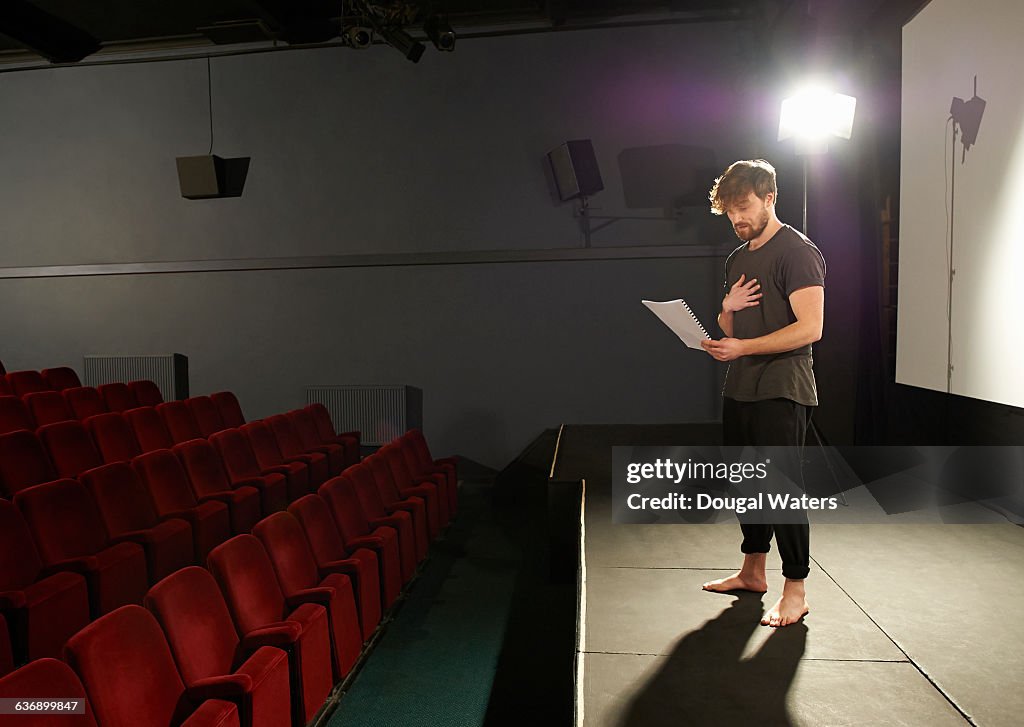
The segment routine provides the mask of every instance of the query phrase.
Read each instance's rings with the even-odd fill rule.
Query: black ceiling
[[[526,25],[541,29],[555,29],[613,22],[690,22],[734,19],[770,6],[786,7],[791,0],[475,0],[247,0],[4,0],[0,1],[0,61],[27,61],[74,62],[101,52],[210,45],[215,35],[220,43],[275,40],[292,44],[336,42],[341,28],[355,25],[401,27],[422,38],[422,23],[432,15],[442,15],[461,36],[475,31],[501,33],[503,28]],[[210,27],[231,32],[212,33]]]
[[[354,43],[354,28],[373,28],[364,36],[375,43],[396,42],[392,31],[400,28],[429,46],[424,27],[426,21],[440,17],[450,24],[459,38],[630,25],[750,20],[762,46],[774,39],[780,47],[859,45],[877,41],[880,31],[898,44],[899,27],[929,0],[0,0],[0,64],[14,70],[52,63],[117,62],[117,54],[144,51],[174,54],[174,49],[190,49],[189,56],[205,48],[231,52],[241,43],[256,43],[258,47]]]

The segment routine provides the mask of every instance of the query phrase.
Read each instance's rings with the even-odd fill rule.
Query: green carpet
[[[470,726],[483,724],[495,671],[501,649],[520,556],[519,548],[504,535],[494,516],[490,485],[465,482],[460,492],[460,514],[443,541],[433,544],[428,562],[398,612],[327,723],[329,727],[417,727]]]

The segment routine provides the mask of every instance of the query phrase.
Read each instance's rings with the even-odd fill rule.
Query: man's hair
[[[776,172],[774,167],[764,159],[737,161],[730,165],[721,176],[717,178],[709,194],[712,214],[723,215],[729,205],[752,192],[763,201],[769,193],[773,193],[773,199],[777,198]]]

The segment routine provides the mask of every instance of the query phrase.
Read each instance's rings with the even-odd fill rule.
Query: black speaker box
[[[176,157],[181,196],[188,199],[204,199],[234,197],[241,197],[251,157],[229,158],[225,159],[215,155]]]
[[[567,141],[548,153],[548,157],[560,198],[563,201],[594,194],[604,188],[591,139]]]

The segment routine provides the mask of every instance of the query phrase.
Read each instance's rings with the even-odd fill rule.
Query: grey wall
[[[179,198],[173,157],[208,150],[205,61],[193,60],[122,66],[46,70],[0,74],[0,267],[378,253],[576,248],[582,241],[569,205],[555,204],[545,172],[543,153],[568,138],[593,138],[607,188],[593,199],[601,214],[660,215],[661,209],[626,209],[617,159],[624,149],[675,144],[706,146],[720,163],[759,152],[758,138],[771,123],[762,100],[747,94],[738,25],[722,24],[605,30],[460,41],[456,54],[428,53],[417,67],[386,47],[360,52],[326,49],[213,59],[215,153],[253,156],[245,193],[241,199],[193,202]],[[712,322],[723,260],[703,259],[573,261],[17,279],[0,280],[3,360],[9,369],[80,363],[82,354],[183,352],[189,356],[194,393],[232,387],[251,418],[300,405],[305,384],[404,382],[424,388],[426,433],[436,448],[501,467],[541,429],[563,422],[672,422],[716,419],[722,370],[702,353],[687,351],[638,301],[686,296]],[[731,232],[701,205],[674,221],[621,221],[595,234],[595,246],[701,244],[733,249]]]

